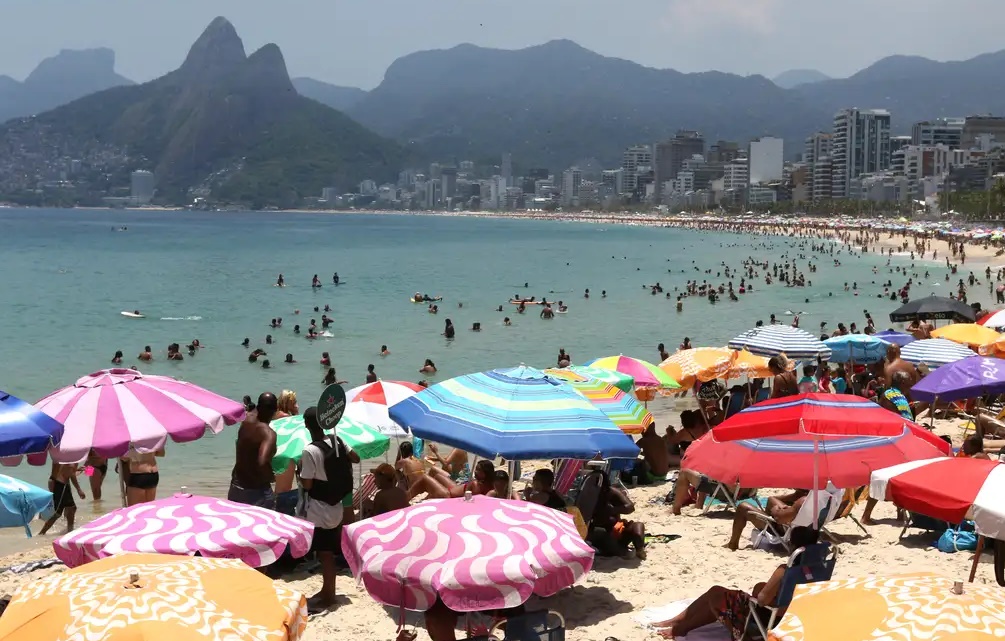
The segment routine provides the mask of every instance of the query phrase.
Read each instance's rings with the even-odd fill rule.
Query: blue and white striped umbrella
[[[941,338],[917,340],[901,348],[901,356],[904,360],[916,364],[923,363],[930,367],[934,368],[966,358],[975,356],[975,352],[964,346],[950,340]]]
[[[31,538],[31,531],[29,525],[37,516],[49,513],[53,507],[53,497],[51,492],[5,475],[0,475],[0,527],[24,527],[26,534]]]
[[[564,458],[589,460],[599,455],[604,458],[635,458],[640,451],[631,438],[620,430],[606,415],[572,387],[535,369],[521,366],[461,376],[434,385],[390,407],[387,412],[394,421],[420,438],[446,444],[491,459],[501,456],[513,460]]]
[[[822,343],[832,350],[831,361],[838,363],[846,363],[852,361],[858,364],[870,364],[883,360],[889,347],[890,343],[871,335],[859,334],[849,334],[830,338]]]
[[[739,350],[745,349],[753,354],[770,357],[783,353],[791,359],[815,359],[819,357],[829,359],[832,351],[816,337],[808,332],[800,329],[785,325],[767,325],[749,330],[731,340],[727,346],[732,349]]]

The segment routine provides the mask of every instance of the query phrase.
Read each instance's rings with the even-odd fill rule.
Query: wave
[[[198,316],[188,316],[186,317],[163,317],[159,320],[166,321],[200,321],[204,317]]]

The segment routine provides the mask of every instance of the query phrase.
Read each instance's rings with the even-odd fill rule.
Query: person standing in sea
[[[240,426],[236,443],[236,459],[227,498],[231,501],[273,509],[275,505],[275,496],[272,489],[274,474],[272,470],[272,460],[277,450],[277,439],[275,431],[269,427],[269,422],[274,418],[278,408],[278,402],[275,395],[269,392],[264,392],[259,396],[255,411],[251,412]]]

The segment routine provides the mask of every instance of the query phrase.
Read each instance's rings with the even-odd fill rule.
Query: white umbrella
[[[815,336],[804,330],[784,325],[767,325],[749,330],[736,337],[729,342],[728,347],[737,350],[746,350],[754,354],[769,357],[783,353],[790,358],[799,359],[814,359],[818,358],[829,359],[831,355],[831,349],[825,345]]]

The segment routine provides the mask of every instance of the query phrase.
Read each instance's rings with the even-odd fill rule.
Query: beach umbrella
[[[1005,393],[1005,362],[1001,359],[973,355],[940,367],[923,378],[911,388],[912,399],[923,401],[933,402],[937,399],[949,402],[964,399]]]
[[[972,307],[958,300],[933,295],[912,300],[891,313],[889,318],[893,322],[909,322],[915,320],[948,320],[965,323],[971,323],[975,321],[976,314]]]
[[[863,334],[849,334],[826,339],[823,344],[830,348],[832,353],[830,358],[831,362],[845,363],[852,362],[860,364],[867,364],[882,361],[890,344],[881,338]]]
[[[975,348],[996,342],[1002,335],[989,327],[985,327],[974,323],[953,323],[931,331],[931,338],[943,338],[964,345]]]
[[[572,365],[565,368],[552,368],[543,370],[547,375],[569,382],[583,382],[591,380],[599,380],[616,387],[627,393],[631,393],[635,385],[634,378],[627,374],[612,370]]]
[[[823,487],[829,481],[841,489],[868,485],[872,471],[906,462],[932,458],[949,451],[949,445],[915,424],[902,425],[898,434],[893,436],[825,436],[803,433],[721,442],[712,435],[703,437],[687,448],[682,468],[694,470],[730,487],[738,485],[745,488],[780,487],[799,489],[813,489]]]
[[[284,472],[291,463],[299,462],[304,449],[312,440],[311,436],[304,423],[303,414],[272,420],[269,425],[277,435],[276,453],[272,461],[273,471],[278,474]],[[383,456],[390,448],[390,438],[376,429],[343,414],[335,429],[324,432],[329,435],[336,434],[345,443],[347,447],[358,454],[361,459],[369,459]]]
[[[44,461],[45,452],[59,444],[64,432],[64,426],[60,423],[28,403],[4,391],[0,391],[0,458],[17,457],[24,455],[42,455]]]
[[[896,331],[891,329],[876,333],[873,336],[891,344],[895,344],[902,347],[916,340],[912,335]]]
[[[936,457],[893,466],[873,472],[870,482],[870,496],[876,499],[891,501],[899,507],[950,523],[959,523],[966,519],[974,520],[978,531],[985,536],[998,539],[1005,538],[1005,503],[1001,498],[1005,492],[1005,467],[996,460],[978,459],[967,457]]]
[[[388,408],[391,418],[420,438],[456,447],[489,459],[501,456],[510,460],[563,458],[590,460],[599,455],[604,458],[636,458],[639,448],[606,415],[570,386],[535,369],[521,366],[460,376],[437,384]]]
[[[23,527],[28,537],[32,536],[29,524],[37,517],[53,509],[53,497],[51,492],[5,475],[0,475],[0,527]]]
[[[587,364],[587,367],[604,369],[616,371],[633,377],[635,388],[654,388],[668,390],[681,388],[678,382],[656,366],[644,360],[619,355],[599,358]]]
[[[987,356],[991,356],[999,358],[1005,358],[1005,335],[1002,337],[991,343],[985,344],[978,347],[977,352],[982,355]]]
[[[915,364],[925,364],[931,368],[935,368],[976,355],[973,351],[964,346],[947,339],[939,338],[916,340],[901,349],[901,358]]]
[[[801,329],[783,325],[768,325],[756,327],[741,334],[730,341],[727,347],[737,350],[747,350],[753,354],[770,357],[783,353],[791,359],[830,359],[831,350],[815,336]]]
[[[405,381],[384,381],[380,380],[374,383],[365,384],[346,391],[346,409],[344,415],[377,429],[386,435],[397,438],[407,438],[407,434],[388,415],[387,408],[425,389],[421,385]]]
[[[115,510],[55,540],[53,546],[56,556],[68,566],[74,567],[123,552],[142,552],[237,559],[253,567],[261,567],[271,564],[288,548],[293,557],[302,557],[310,550],[314,528],[310,522],[267,509],[225,500],[187,494],[176,494],[171,497]]]
[[[658,366],[687,389],[694,387],[696,383],[707,382],[718,379],[731,379],[746,376],[750,378],[768,378],[774,375],[768,367],[768,358],[755,355],[745,350],[739,351],[727,348],[699,347],[691,349],[677,351]]]
[[[53,459],[62,463],[82,463],[93,449],[98,456],[106,458],[122,457],[132,450],[143,453],[154,452],[162,448],[169,436],[173,442],[182,443],[197,440],[208,431],[219,433],[227,425],[233,425],[245,417],[244,405],[192,384],[165,376],[144,375],[137,370],[118,368],[99,371],[78,379],[73,385],[54,392],[39,401],[34,407],[65,425],[65,431],[58,447],[51,451]],[[28,457],[29,463],[44,464],[44,457]]]
[[[976,321],[980,325],[993,328],[1005,327],[1005,310],[999,310],[986,314]]]
[[[342,550],[351,571],[373,598],[384,605],[425,612],[439,599],[451,610],[465,612],[511,608],[522,604],[533,594],[547,598],[576,583],[591,569],[595,552],[580,536],[571,515],[530,502],[475,496],[462,499],[430,500],[345,526],[342,536]]]
[[[7,641],[76,641],[81,640],[126,641],[297,641],[302,638],[307,625],[307,608],[305,596],[232,559],[169,556],[154,554],[126,554],[94,561],[82,567],[24,582],[14,594],[0,621],[0,639]]]
[[[641,434],[647,426],[655,420],[649,411],[632,396],[614,386],[597,379],[590,379],[586,381],[564,381],[599,409],[617,426],[626,434]]]
[[[874,641],[895,639],[943,641],[956,640],[976,641],[1001,639],[1005,634],[1005,606],[1000,587],[967,584],[960,595],[953,592],[955,580],[932,574],[892,575],[883,568],[877,568],[877,575],[808,583],[796,586],[793,599],[779,623],[769,634],[770,641]]]
[[[855,395],[811,393],[765,400],[740,411],[713,428],[711,433],[715,439],[724,442],[728,441],[802,434],[824,436],[900,436],[909,421],[869,400]]]

